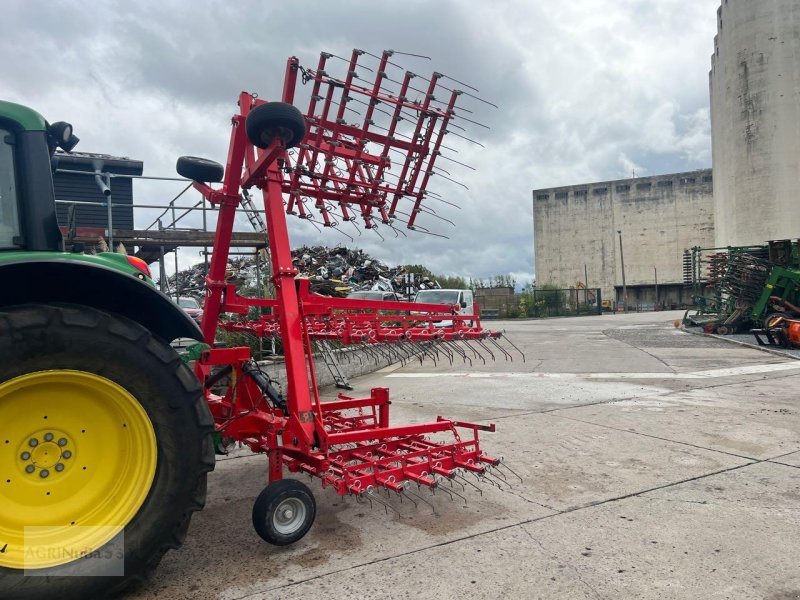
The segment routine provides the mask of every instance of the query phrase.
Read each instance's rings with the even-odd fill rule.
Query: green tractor
[[[78,140],[67,122],[48,124],[40,114],[24,106],[0,101],[0,277],[5,285],[0,295],[0,598],[101,598],[145,577],[167,550],[181,545],[192,513],[204,507],[207,473],[213,469],[212,418],[202,396],[200,383],[169,344],[178,337],[202,340],[200,329],[180,308],[155,288],[146,264],[138,258],[111,253],[65,252],[56,214],[51,164],[57,147],[69,152]]]

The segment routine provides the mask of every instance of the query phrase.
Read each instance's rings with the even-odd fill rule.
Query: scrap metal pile
[[[422,289],[437,289],[441,287],[438,282],[427,277],[408,277],[409,273],[403,266],[390,267],[361,250],[344,247],[303,246],[292,251],[292,263],[299,272],[298,277],[311,281],[311,292],[325,296],[344,297],[355,291],[383,291],[394,292],[400,296],[413,294]],[[267,273],[267,260],[257,261],[254,257],[230,257],[226,274],[226,280],[241,287],[256,288]],[[167,287],[182,296],[204,297],[207,272],[205,263],[198,263],[169,277]]]
[[[391,267],[367,254],[363,250],[344,247],[305,246],[292,251],[293,263],[299,272],[299,277],[309,279],[311,292],[327,296],[343,297],[353,291],[379,291],[394,292],[401,296],[423,289],[435,289],[440,287],[438,283],[428,278],[408,278],[408,273],[403,266]]]
[[[459,82],[435,71],[428,78],[400,68],[391,60],[397,52],[385,51],[378,57],[355,49],[338,78],[328,61],[337,57],[323,52],[315,68],[304,67],[294,56],[287,62],[281,102],[267,102],[243,91],[234,115],[226,169],[192,157],[179,158],[179,173],[194,180],[193,186],[219,209],[214,251],[206,281],[206,298],[202,327],[208,346],[195,363],[195,371],[203,385],[219,436],[246,444],[251,450],[268,454],[270,489],[282,480],[284,470],[312,475],[341,494],[371,495],[377,488],[404,495],[411,485],[433,488],[466,472],[482,478],[502,462],[482,452],[477,432],[495,430],[493,425],[473,424],[439,417],[436,421],[406,425],[390,424],[388,389],[375,387],[368,397],[321,402],[317,385],[311,341],[332,340],[340,344],[425,344],[459,349],[465,354],[477,345],[500,343],[501,333],[483,330],[476,305],[471,314],[461,314],[461,306],[332,298],[310,292],[308,280],[299,279],[290,249],[286,217],[288,213],[333,228],[342,222],[360,219],[367,231],[382,225],[396,232],[401,217],[407,229],[432,234],[418,219],[430,213],[429,200],[440,196],[426,189],[431,178],[447,179],[439,165],[445,136],[462,127],[453,121],[470,121],[456,105],[458,98],[475,97]],[[232,230],[242,190],[261,189],[265,209],[272,278],[277,293],[274,300],[243,297],[226,277]],[[251,358],[249,348],[212,348],[222,314],[248,315],[254,306],[269,313],[239,322],[235,326],[261,336],[281,337],[287,377],[286,396],[280,394]],[[304,114],[293,106],[298,80],[311,86],[309,104]],[[218,396],[210,391],[224,376],[237,383]],[[349,121],[345,111],[354,103],[363,107],[357,124]],[[269,531],[255,527],[263,538],[276,544]],[[258,502],[254,510],[254,524],[263,522]],[[301,528],[292,542],[308,530]]]

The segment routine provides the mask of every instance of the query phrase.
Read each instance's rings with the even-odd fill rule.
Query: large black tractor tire
[[[24,564],[9,558],[14,548],[0,538],[0,599],[102,599],[142,580],[153,571],[167,550],[181,546],[192,514],[203,507],[206,496],[206,474],[214,468],[212,437],[213,422],[196,378],[172,349],[135,322],[86,307],[69,305],[27,305],[0,309],[0,418],[0,476],[0,534],[15,541],[22,519],[10,507],[35,508],[33,525],[60,527],[70,535],[70,525],[100,524],[122,506],[129,512],[114,525],[125,529],[110,540],[97,538],[85,556],[70,554],[24,572],[30,548],[26,539]],[[145,480],[139,492],[127,493],[103,513],[93,513],[85,506],[100,506],[126,484],[126,473],[132,473],[127,482]],[[119,405],[121,420],[103,420],[106,414],[114,416]],[[124,452],[95,451],[112,445]],[[61,452],[58,465],[51,457]]]
[[[306,125],[304,116],[296,107],[288,103],[276,102],[269,102],[253,108],[248,114],[246,120],[246,133],[251,143],[260,148],[267,148],[277,136],[282,138],[285,148],[289,149],[298,145],[306,135]]]

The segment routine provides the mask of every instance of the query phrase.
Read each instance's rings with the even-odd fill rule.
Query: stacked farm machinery
[[[781,240],[758,246],[703,249],[697,248],[686,254],[685,283],[693,288],[695,302],[698,307],[698,313],[686,319],[691,324],[702,326],[705,332],[724,335],[748,331],[754,333],[759,344],[796,345],[788,336],[789,325],[800,317],[797,307],[800,302],[800,260],[798,256],[798,243],[790,240]]]

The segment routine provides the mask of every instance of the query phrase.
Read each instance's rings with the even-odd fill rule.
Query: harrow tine
[[[363,493],[383,506],[387,515],[390,508],[394,512],[399,516],[400,512],[393,506],[379,497],[372,488]]]
[[[496,477],[500,477],[504,482],[507,482],[507,479],[503,473],[499,472],[495,467],[491,465],[487,465],[486,468],[492,475]]]
[[[412,499],[409,495],[406,494],[406,490],[404,489],[396,493],[400,498],[401,504],[403,501],[404,496],[408,500],[413,504],[416,510],[418,507],[418,503]]]
[[[449,489],[440,485],[441,480],[446,478],[439,476],[437,479],[437,484],[436,488],[440,490],[449,496],[451,501],[453,501],[455,496],[459,497],[464,501],[464,505],[467,506],[467,501],[466,497],[460,494],[453,489]]]
[[[443,199],[443,198],[439,197],[435,197],[431,196],[432,199],[438,201],[462,211],[462,207],[452,202]]]
[[[455,223],[451,220],[441,216],[437,214],[430,209],[420,207],[420,212],[428,215],[445,222],[454,227],[455,227]]]
[[[490,349],[484,344],[482,340],[478,339],[474,340],[490,355],[492,361],[495,361],[496,359],[494,355]]]
[[[372,498],[371,497],[366,495],[367,494],[355,494],[356,501],[359,503],[363,503],[364,498],[365,499],[369,502],[371,511],[373,508]]]
[[[406,489],[405,492],[406,494],[410,494],[429,506],[431,509],[433,514],[436,515],[436,510],[434,505],[419,494],[416,493],[410,490]]]
[[[504,356],[511,362],[513,362],[513,358],[494,338],[490,337],[489,336],[488,340],[503,353]]]
[[[435,167],[432,173],[439,176],[446,180],[448,180],[462,187],[469,192],[469,187],[462,183],[445,175],[441,173],[439,168]]]
[[[468,506],[468,502],[466,497],[455,490],[451,488],[449,491],[449,493],[453,494],[458,497],[462,499],[465,507]]]
[[[468,362],[470,366],[473,366],[472,360],[468,357],[466,353],[459,347],[455,341],[445,342],[448,346],[461,356],[465,363]]]
[[[502,491],[505,491],[499,482],[489,477],[485,471],[479,474],[474,472],[470,471],[476,478],[479,482],[483,483],[487,483],[492,486]]]
[[[444,487],[438,485],[434,487],[429,488],[431,489],[431,494],[435,496],[435,490],[438,489],[449,496],[450,500],[451,501],[455,500],[454,499],[453,495],[450,490]]]
[[[362,349],[363,344],[359,344],[355,345],[357,352],[352,353],[359,362],[359,364],[363,366],[363,360],[361,359],[360,352]]]
[[[377,365],[379,364],[379,358],[375,351],[374,345],[369,344],[365,344],[364,346],[364,350],[372,357],[373,362]]]
[[[466,340],[465,344],[474,354],[476,357],[481,359],[484,365],[486,364],[486,360],[484,356],[479,352],[474,347],[471,342],[467,341]]]
[[[448,358],[450,365],[453,365],[453,360],[454,356],[452,352],[448,351],[448,350],[444,344],[446,344],[446,342],[437,342],[437,349],[441,349],[442,351]]]
[[[375,346],[375,350],[382,358],[388,362],[394,362],[392,354],[387,345],[379,344]]]
[[[480,493],[481,497],[483,495],[483,491],[479,486],[475,484],[470,481],[465,477],[461,474],[459,473],[455,476],[457,477],[462,481],[464,481],[462,485],[467,484],[471,486]]]
[[[489,473],[488,471],[483,473],[483,478],[489,481],[490,483],[493,482],[499,490],[504,491],[508,491],[502,485],[507,485],[509,490],[511,487],[507,482],[494,478],[493,473]]]
[[[470,165],[469,165],[448,157],[444,155],[440,155],[440,158],[447,160],[454,163],[465,167],[471,170],[475,171],[478,170]]]
[[[523,362],[525,362],[525,356],[523,352],[509,339],[505,336],[503,336],[504,341],[510,345],[513,348],[521,355]]]
[[[402,344],[395,344],[393,343],[389,345],[397,360],[403,365],[405,365],[408,359],[408,356],[405,348],[403,348]]]
[[[421,367],[425,358],[425,353],[424,348],[421,344],[414,342],[410,342],[409,344],[415,351],[414,356],[419,359]]]
[[[417,359],[416,353],[412,351],[413,346],[410,344],[400,344],[399,347],[401,351],[405,354],[405,364],[413,359]]]
[[[429,346],[422,346],[423,353],[428,355],[434,363],[434,368],[437,364],[438,352],[435,347]],[[436,354],[436,356],[433,355],[434,351]]]
[[[502,459],[501,460],[498,464],[497,467],[502,467],[506,469],[517,478],[520,482],[520,483],[524,483],[524,482],[521,476],[516,473],[506,462]]]

